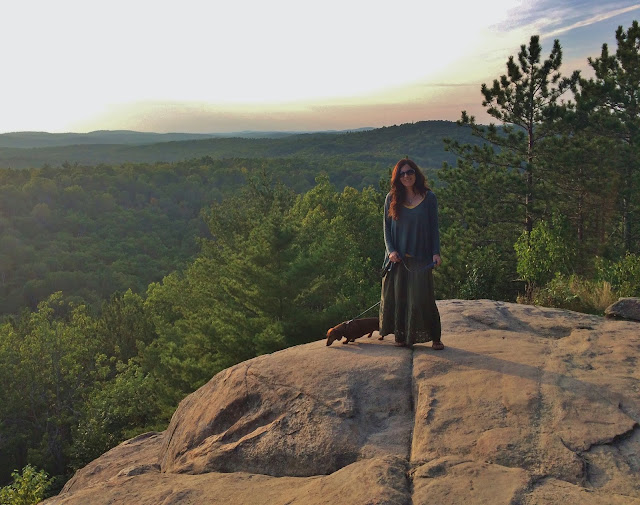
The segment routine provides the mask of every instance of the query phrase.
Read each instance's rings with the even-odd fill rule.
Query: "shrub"
[[[479,248],[470,253],[465,264],[466,275],[459,289],[458,296],[464,299],[478,299],[485,298],[497,300],[509,298],[513,289],[509,277],[509,266],[496,247],[492,245]]]
[[[623,258],[615,262],[601,258],[597,258],[595,262],[596,270],[596,275],[599,280],[609,282],[617,293],[622,297],[635,297],[640,296],[640,256],[635,254],[627,253]]]
[[[0,505],[34,505],[43,500],[48,489],[51,485],[52,481],[44,471],[37,471],[32,465],[26,465],[20,474],[17,470],[12,473],[13,483],[6,486],[0,489]]]
[[[530,234],[523,232],[514,246],[517,258],[517,271],[521,278],[530,286],[542,286],[551,281],[557,273],[568,274],[572,271],[573,259],[575,255],[575,249],[573,245],[568,239],[567,224],[565,219],[553,217],[551,224],[543,220],[536,224]]]
[[[603,315],[604,310],[619,298],[608,281],[588,280],[575,275],[565,276],[557,273],[554,278],[544,286],[540,288],[534,288],[531,293],[531,303],[542,306],[560,308],[579,312]]]

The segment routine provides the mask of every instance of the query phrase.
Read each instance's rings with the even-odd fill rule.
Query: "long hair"
[[[389,208],[388,215],[394,220],[398,220],[401,208],[407,199],[407,192],[405,187],[401,181],[400,174],[401,170],[405,165],[415,170],[415,176],[414,191],[420,195],[424,196],[429,189],[425,177],[420,170],[416,163],[408,158],[403,158],[397,162],[392,172],[390,187],[391,200]]]

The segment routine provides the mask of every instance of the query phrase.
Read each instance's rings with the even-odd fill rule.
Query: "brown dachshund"
[[[332,328],[327,331],[327,346],[331,345],[336,340],[341,340],[343,336],[347,339],[342,343],[344,344],[356,341],[354,340],[368,333],[367,337],[370,338],[373,332],[379,330],[379,321],[378,317],[373,317],[371,318],[354,319],[352,320],[343,322]]]

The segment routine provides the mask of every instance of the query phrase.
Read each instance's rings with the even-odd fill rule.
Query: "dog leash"
[[[406,264],[402,259],[400,262],[405,268],[408,272],[412,273],[416,273],[434,268],[436,266],[436,262],[434,261],[428,264],[427,265],[416,270],[412,270],[408,268]],[[393,267],[396,263],[390,261],[386,268],[384,269],[383,274],[383,278],[386,273],[387,273],[391,271]]]
[[[357,319],[364,314],[375,307],[379,305],[380,305],[381,301],[379,301],[373,305],[355,317],[347,321],[347,324],[351,323],[353,320]]]
[[[416,273],[434,268],[436,266],[436,262],[435,261],[428,264],[427,265],[416,270],[413,270],[409,269],[404,261],[402,261],[402,263],[406,270],[411,273]]]
[[[404,261],[402,263],[405,268],[412,273],[416,273],[421,271],[430,269],[435,267],[436,263],[435,261],[430,263],[427,265],[417,270],[411,270],[407,267]],[[347,321],[346,325],[350,323],[354,320],[357,319],[364,314],[375,307],[380,305],[381,301],[379,301],[373,305],[362,312],[353,318]],[[391,262],[386,269],[389,272],[395,263]]]

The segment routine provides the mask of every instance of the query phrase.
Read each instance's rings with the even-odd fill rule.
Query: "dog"
[[[371,337],[373,332],[379,330],[379,317],[372,317],[370,318],[355,319],[343,322],[332,328],[327,331],[327,346],[331,345],[336,340],[340,341],[343,337],[347,337],[343,344],[356,341],[354,340],[368,333],[367,338]]]

